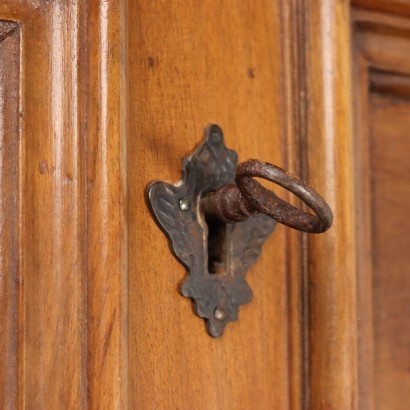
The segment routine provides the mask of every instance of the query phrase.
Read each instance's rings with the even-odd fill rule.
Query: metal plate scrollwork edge
[[[208,229],[200,208],[200,199],[204,194],[218,189],[224,185],[234,182],[235,169],[237,165],[237,152],[225,148],[222,130],[216,125],[211,125],[206,130],[204,140],[193,153],[183,161],[181,181],[174,185],[159,181],[152,182],[147,189],[147,201],[157,223],[169,239],[174,255],[185,266],[189,273],[182,286],[181,295],[193,299],[197,316],[205,319],[208,333],[215,338],[221,336],[227,323],[238,319],[238,307],[251,301],[252,292],[244,277],[247,270],[258,258],[262,245],[274,229],[276,221],[264,215],[249,218],[247,221],[227,225],[226,240],[226,265],[224,274],[212,274],[208,272]]]

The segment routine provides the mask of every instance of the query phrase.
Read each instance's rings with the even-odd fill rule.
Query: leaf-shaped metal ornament
[[[222,130],[216,125],[210,125],[206,131],[204,140],[192,154],[184,160],[182,167],[182,177],[180,182],[174,185],[164,182],[156,181],[150,184],[147,190],[148,204],[157,222],[170,240],[173,251],[178,260],[186,267],[189,273],[182,286],[182,294],[194,301],[197,315],[205,319],[208,332],[213,337],[221,336],[227,323],[237,319],[239,305],[248,303],[252,297],[252,292],[244,278],[246,272],[259,256],[263,243],[273,231],[276,221],[264,215],[252,217],[243,222],[227,224],[225,228],[223,249],[225,253],[223,273],[210,273],[208,268],[209,264],[208,246],[209,228],[201,207],[201,198],[206,194],[234,181],[235,169],[237,165],[237,154],[225,147]]]

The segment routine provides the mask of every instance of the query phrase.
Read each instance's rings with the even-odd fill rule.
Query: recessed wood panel
[[[399,15],[403,15],[404,14],[410,16],[410,0],[387,0],[389,1],[383,0],[352,0],[352,3],[356,6],[367,8],[371,10],[376,10],[387,14],[391,13]]]
[[[0,341],[0,408],[17,408],[17,385],[18,381],[17,360],[18,305],[20,285],[19,264],[19,202],[18,198],[19,186],[19,86],[19,41],[20,35],[17,24],[12,22],[0,21]]]
[[[409,179],[410,175],[410,140],[408,136],[410,104],[410,61],[409,57],[410,37],[410,19],[360,10],[354,13],[356,24],[354,42],[355,63],[354,70],[355,76],[356,140],[355,144],[356,186],[358,289],[359,371],[360,408],[388,410],[409,409],[408,392],[410,385],[409,369],[410,361],[410,325],[408,310],[410,303],[410,275],[408,250],[410,249],[408,216],[410,197]]]
[[[410,407],[408,392],[410,388],[410,317],[409,313],[410,299],[410,221],[409,217],[410,201],[410,134],[410,99],[402,99],[391,95],[372,93],[370,100],[369,127],[372,198],[372,233],[373,287],[374,375],[376,408],[383,410],[400,410]]]

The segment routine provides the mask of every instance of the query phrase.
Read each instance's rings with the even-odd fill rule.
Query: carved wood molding
[[[19,82],[20,54],[19,45],[20,35],[17,23],[6,21],[0,21],[0,165],[0,315],[1,319],[0,326],[1,341],[0,346],[0,402],[6,407],[15,408],[17,401],[18,369],[17,365],[18,349],[18,330],[19,324],[18,309],[21,284],[19,255],[20,219],[19,182],[20,174],[19,145],[20,141],[19,130],[20,122],[19,109],[20,105],[19,96]]]
[[[119,100],[123,78],[118,71],[123,54],[121,17],[123,2],[81,2],[74,0],[2,0],[0,5],[0,133],[2,140],[0,155],[0,215],[5,215],[3,230],[10,234],[0,236],[0,273],[0,297],[1,329],[6,341],[0,345],[0,403],[12,408],[37,407],[100,408],[109,403],[117,407],[126,407],[127,396],[126,295],[126,251],[123,191],[123,170],[124,112]],[[19,26],[24,27],[24,36],[20,36]]]
[[[0,20],[0,42],[6,38],[10,33],[18,27],[18,24],[15,22],[3,20]]]
[[[335,207],[337,224],[332,228],[327,238],[305,238],[302,257],[303,276],[302,295],[304,313],[302,317],[303,359],[302,358],[304,387],[302,395],[304,406],[311,408],[336,407],[357,408],[356,313],[355,295],[356,287],[354,222],[353,203],[354,191],[352,182],[353,168],[352,151],[353,147],[350,60],[350,2],[322,1],[295,1],[296,52],[298,72],[295,78],[293,95],[299,109],[297,113],[299,132],[294,134],[301,136],[297,143],[305,178],[323,188],[326,196]],[[319,162],[327,165],[317,168]]]
[[[389,1],[383,0],[353,0],[352,2],[353,6],[357,7],[361,7],[370,10],[393,14],[410,16],[410,4],[408,0],[387,0]]]
[[[355,117],[355,154],[356,208],[358,225],[356,229],[357,245],[358,299],[358,310],[360,314],[358,325],[359,390],[360,408],[374,408],[375,403],[374,370],[374,340],[373,295],[373,276],[374,264],[372,251],[373,245],[372,233],[373,229],[372,215],[369,211],[372,207],[374,188],[372,181],[371,137],[369,129],[369,118],[371,94],[375,92],[400,97],[410,97],[410,61],[407,57],[410,53],[410,12],[410,3],[401,1],[394,2],[384,2],[387,8],[378,7],[377,1],[372,9],[354,8],[352,14],[353,26],[353,66]],[[383,14],[379,11],[401,12],[401,15]],[[367,2],[356,1],[355,4],[362,6]]]

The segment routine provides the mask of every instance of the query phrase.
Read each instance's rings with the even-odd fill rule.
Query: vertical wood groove
[[[283,134],[282,145],[285,161],[285,168],[290,172],[296,175],[302,175],[301,158],[301,121],[299,100],[303,92],[303,82],[300,77],[302,60],[301,56],[302,50],[299,43],[299,19],[302,14],[296,0],[291,2],[281,1],[282,42],[283,74],[282,90],[284,102],[282,118]],[[303,268],[302,264],[303,252],[300,232],[287,228],[286,234],[288,314],[289,320],[289,350],[288,354],[290,382],[289,387],[290,409],[301,409],[305,394],[304,389],[304,383],[305,373],[303,365],[303,311]],[[301,200],[287,193],[287,201],[297,207],[301,207]]]
[[[0,318],[0,407],[6,409],[12,409],[17,407],[18,365],[18,329],[20,280],[19,271],[19,236],[20,232],[19,203],[19,95],[19,73],[20,63],[19,40],[20,36],[18,25],[12,22],[6,22],[0,21],[0,83]]]

